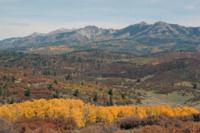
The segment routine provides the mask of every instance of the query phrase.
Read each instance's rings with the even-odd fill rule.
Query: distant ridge
[[[121,29],[115,30],[117,29],[108,29],[100,28],[96,26],[88,26],[78,29],[59,29],[46,34],[34,33],[30,35],[25,37],[15,38],[11,38],[0,41],[0,49],[22,49],[42,47],[54,45],[66,45],[70,47],[91,47],[91,42],[104,42],[108,39],[111,49],[112,49],[112,45],[123,45],[118,51],[122,50],[126,52],[125,49],[127,49],[127,52],[134,47],[137,43],[144,45],[150,46],[155,45],[161,47],[161,46],[165,47],[170,45],[171,47],[179,49],[193,50],[197,49],[198,45],[200,45],[200,27],[187,27],[176,24],[171,24],[164,22],[159,21],[153,24],[147,24],[146,22],[142,22],[137,24],[131,25]],[[129,42],[123,42],[122,40],[127,39],[125,38],[129,38]],[[119,40],[117,41],[109,41],[109,40]],[[145,50],[148,51],[148,48]],[[108,47],[104,47],[105,49]],[[106,43],[101,43],[104,44]],[[169,50],[171,49],[166,49]]]

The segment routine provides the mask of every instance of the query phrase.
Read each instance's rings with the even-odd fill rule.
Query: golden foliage
[[[10,105],[6,105],[0,106],[0,118],[2,118],[8,120],[13,121],[24,118],[41,118],[62,119],[73,118],[76,123],[78,127],[84,127],[86,124],[91,123],[102,122],[106,124],[108,124],[119,118],[124,117],[135,115],[140,117],[141,118],[148,117],[146,116],[153,115],[178,116],[184,116],[199,113],[199,111],[191,107],[182,107],[172,108],[168,106],[163,105],[161,106],[112,106],[108,107],[104,106],[97,106],[89,104],[87,104],[80,100],[66,99],[56,99],[48,100],[40,99],[42,100],[37,100],[20,103]]]

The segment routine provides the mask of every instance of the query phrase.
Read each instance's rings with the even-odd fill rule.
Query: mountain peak
[[[54,31],[47,33],[50,35],[60,33],[67,32],[71,32],[77,29],[69,29],[61,28],[59,29],[58,29]]]
[[[87,26],[86,26],[83,28],[81,29],[93,30],[94,29],[98,30],[99,28],[99,27],[91,25]]]
[[[159,21],[154,24],[155,25],[163,26],[170,25],[168,23],[161,21]]]
[[[45,35],[42,33],[34,32],[30,35],[28,36],[30,37],[35,37]]]
[[[86,37],[91,40],[94,40],[98,38],[103,38],[101,37],[106,38],[112,36],[112,33],[116,30],[110,29],[108,29],[100,28],[96,26],[87,26],[85,27],[80,29],[75,32],[77,33],[85,37]]]
[[[143,22],[138,23],[138,25],[148,25],[145,21],[141,21]]]

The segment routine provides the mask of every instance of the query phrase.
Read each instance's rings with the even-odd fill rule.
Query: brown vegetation
[[[28,119],[20,120],[14,123],[10,124],[5,124],[6,122],[1,123],[0,131],[3,133],[78,133],[131,133],[199,133],[200,131],[200,116],[198,113],[197,115],[193,115],[182,117],[177,117],[155,116],[150,116],[144,119],[133,117],[124,118],[117,121],[110,125],[105,126],[100,123],[93,125],[89,125],[81,129],[77,129],[75,123],[70,119],[66,121],[62,120],[40,119]]]

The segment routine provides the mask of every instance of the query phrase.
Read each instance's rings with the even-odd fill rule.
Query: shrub
[[[48,84],[47,87],[49,90],[52,90],[53,86],[52,84]]]
[[[25,88],[24,92],[24,96],[29,97],[30,97],[30,89],[29,88]]]
[[[88,123],[93,123],[100,122],[105,124],[109,124],[116,120],[120,118],[131,116],[136,116],[141,119],[146,118],[149,116],[157,116],[161,115],[171,117],[186,116],[199,113],[199,111],[193,108],[189,107],[182,107],[172,108],[168,106],[107,106],[109,107],[102,106],[98,106],[87,104],[80,100],[68,99],[53,99],[49,100],[39,99],[41,100],[28,101],[26,102],[0,106],[0,118],[11,121],[15,121],[19,119],[27,119],[38,118],[42,119],[46,118],[57,119],[62,119],[66,120],[70,118],[76,123],[77,127],[84,127]],[[147,121],[139,121],[142,122],[142,125],[154,123],[157,121],[151,118]],[[128,123],[132,123],[136,126],[138,121],[134,122],[130,120]],[[194,119],[199,120],[199,117],[195,116]]]
[[[0,119],[0,132],[3,133],[15,133],[11,131],[12,125],[12,124],[2,119]]]
[[[78,97],[80,93],[78,89],[76,89],[73,94],[73,96]]]

